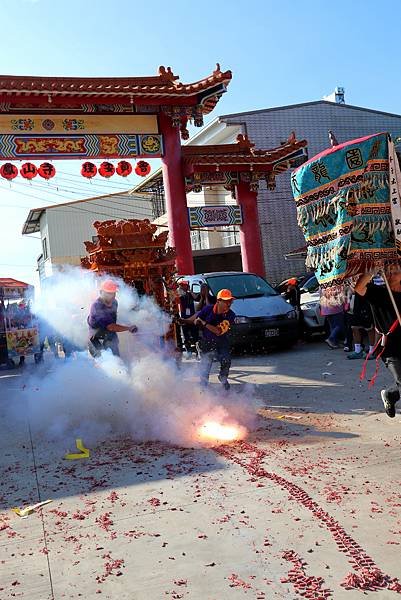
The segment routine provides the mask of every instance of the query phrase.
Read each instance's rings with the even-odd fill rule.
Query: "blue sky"
[[[399,63],[399,29],[401,6],[400,1],[340,0],[329,2],[322,0],[220,0],[197,2],[179,0],[138,2],[123,0],[119,2],[72,0],[0,0],[2,27],[0,39],[0,74],[59,76],[135,76],[156,74],[159,65],[170,65],[185,83],[195,81],[209,74],[219,61],[223,70],[232,69],[233,80],[211,117],[222,114],[321,99],[338,85],[345,86],[347,103],[401,114],[401,81]],[[35,182],[22,185],[19,177],[19,185],[0,181],[0,276],[10,276],[31,282],[35,281],[35,262],[40,250],[39,240],[22,238],[21,228],[30,208],[116,190],[116,178],[89,192],[77,183],[73,194],[70,186],[60,184],[57,194],[49,194]],[[72,162],[55,164],[77,182],[80,164]]]

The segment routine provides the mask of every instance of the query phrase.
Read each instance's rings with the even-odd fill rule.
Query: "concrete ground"
[[[323,343],[312,343],[284,352],[234,358],[231,374],[232,387],[255,384],[255,392],[262,400],[257,426],[244,441],[208,449],[184,449],[157,443],[136,444],[133,440],[110,440],[92,450],[90,459],[67,463],[56,448],[31,434],[28,422],[12,430],[6,416],[7,401],[22,387],[29,373],[0,371],[1,462],[0,469],[0,599],[23,598],[30,600],[93,598],[136,600],[189,599],[193,600],[327,598],[396,598],[401,588],[393,578],[401,576],[400,555],[401,534],[400,415],[390,420],[383,412],[378,391],[389,378],[382,368],[374,390],[359,382],[360,361],[348,361],[342,350],[331,351]],[[9,509],[48,499],[54,501],[23,520]],[[374,363],[369,363],[369,373],[374,372]]]

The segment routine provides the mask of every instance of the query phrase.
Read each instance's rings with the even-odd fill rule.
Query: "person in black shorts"
[[[366,298],[358,294],[355,294],[353,308],[353,313],[351,316],[351,323],[352,337],[354,344],[354,351],[349,353],[347,358],[351,360],[356,359],[365,359],[367,356],[369,360],[375,359],[374,349],[376,338],[376,334],[373,321],[373,317],[370,305]],[[369,344],[369,350],[365,352],[362,346],[364,335],[367,335]]]
[[[369,303],[371,307],[376,330],[382,337],[382,359],[393,378],[395,384],[381,391],[381,396],[386,413],[391,418],[395,417],[395,407],[400,398],[401,384],[401,328],[397,321],[397,316],[389,293],[386,286],[375,285],[371,280],[373,273],[369,273],[360,277],[355,289],[356,294],[365,298]],[[388,275],[387,279],[398,310],[401,311],[401,266]],[[394,331],[390,332],[391,327],[394,326]]]

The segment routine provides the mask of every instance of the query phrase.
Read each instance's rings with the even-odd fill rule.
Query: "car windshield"
[[[211,276],[206,277],[207,283],[215,297],[220,289],[229,289],[235,298],[244,298],[264,296],[276,296],[277,293],[265,280],[258,276],[251,274],[242,273],[238,274],[231,274]]]
[[[317,280],[316,276],[313,276],[302,285],[302,289],[308,292],[309,293],[313,293],[319,290],[319,284]]]

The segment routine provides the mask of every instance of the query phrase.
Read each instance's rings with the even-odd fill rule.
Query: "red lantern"
[[[97,172],[97,168],[95,164],[90,162],[84,162],[81,168],[81,175],[89,179],[90,179],[95,176]]]
[[[145,161],[140,160],[137,164],[135,168],[135,173],[140,176],[144,177],[146,176],[150,173],[151,169],[150,164]]]
[[[51,179],[56,173],[56,169],[51,163],[45,162],[40,165],[38,172],[39,176],[47,180]]]
[[[14,165],[11,163],[6,163],[1,166],[0,171],[1,176],[7,180],[11,180],[15,178],[18,174],[18,168]]]
[[[26,179],[30,180],[34,178],[37,174],[37,170],[36,166],[32,163],[27,162],[23,164],[20,170],[20,174]]]
[[[124,160],[123,160],[119,162],[117,166],[116,171],[119,176],[126,177],[130,175],[132,171],[132,165],[128,162]]]
[[[115,174],[115,168],[113,164],[105,161],[106,162],[101,163],[100,167],[99,168],[99,174],[103,177],[108,178]]]

